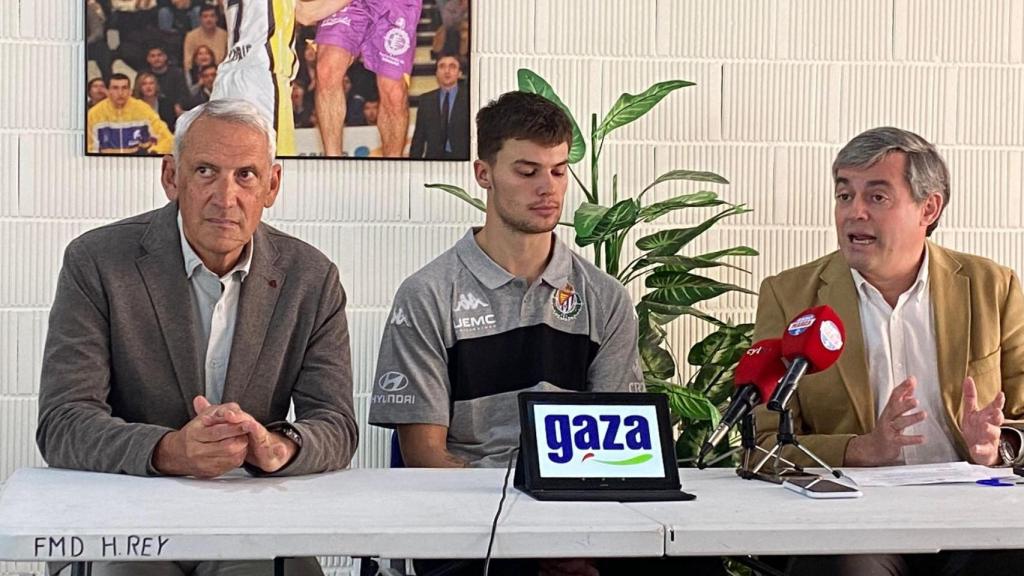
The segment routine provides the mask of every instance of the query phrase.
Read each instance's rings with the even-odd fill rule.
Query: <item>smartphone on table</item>
[[[786,478],[781,484],[786,488],[811,498],[820,499],[855,498],[861,497],[863,493],[855,487],[842,483],[830,478],[818,476],[819,477],[802,477]]]

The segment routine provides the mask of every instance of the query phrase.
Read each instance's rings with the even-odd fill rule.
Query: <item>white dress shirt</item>
[[[929,258],[927,249],[915,283],[899,297],[895,307],[890,307],[880,292],[855,270],[851,270],[858,294],[859,310],[867,358],[869,378],[875,400],[876,417],[880,415],[889,400],[894,388],[911,375],[917,378],[915,396],[919,403],[917,410],[924,410],[928,417],[922,422],[904,429],[904,435],[924,435],[925,444],[904,447],[902,454],[905,464],[949,462],[959,460],[941,396],[933,315],[928,284],[928,270]]]
[[[187,241],[183,231],[181,215],[179,211],[178,225],[186,273],[189,279],[199,323],[202,330],[200,345],[206,349],[205,361],[203,366],[206,398],[213,404],[221,403],[236,320],[241,285],[249,272],[254,244],[253,239],[245,246],[236,266],[221,278],[206,267]]]

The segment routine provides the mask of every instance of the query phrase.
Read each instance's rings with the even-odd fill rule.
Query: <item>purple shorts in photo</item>
[[[344,49],[357,57],[361,55],[366,68],[379,75],[396,80],[404,79],[411,73],[416,47],[416,34],[422,7],[422,0],[353,0],[349,5],[321,21],[317,27],[316,44],[336,46]]]

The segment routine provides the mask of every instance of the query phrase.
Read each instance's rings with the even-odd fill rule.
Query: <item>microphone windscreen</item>
[[[754,385],[758,389],[760,396],[759,402],[764,402],[772,395],[779,380],[785,375],[786,367],[782,360],[781,339],[765,339],[754,343],[743,355],[738,362],[734,375],[735,384],[738,389],[745,385]]]
[[[795,317],[788,326],[781,341],[782,356],[791,361],[801,357],[808,361],[808,373],[815,373],[827,369],[838,360],[845,342],[845,331],[842,321],[833,309],[826,304],[806,310]]]

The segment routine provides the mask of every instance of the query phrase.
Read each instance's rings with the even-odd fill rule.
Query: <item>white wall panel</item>
[[[18,215],[21,192],[19,188],[19,136],[14,133],[0,133],[0,216]]]
[[[21,178],[20,215],[25,217],[116,220],[140,213],[163,205],[167,200],[159,181],[161,162],[160,158],[106,157],[85,157],[81,133],[31,133],[21,136],[19,172]],[[98,226],[103,222],[96,222],[88,227]]]
[[[376,222],[408,219],[408,199],[409,177],[413,164],[408,162],[380,161],[334,161],[318,159],[283,160],[282,167],[283,178],[281,194],[268,214],[279,220],[342,222]]]
[[[48,314],[48,310],[26,310],[8,309],[0,311],[0,397],[9,396],[24,396],[38,394],[38,382],[44,346]]]
[[[776,147],[774,154],[775,159],[773,185],[778,201],[776,205],[783,213],[775,223],[783,225],[831,228],[833,224],[834,188],[831,172],[831,165],[838,150],[839,146],[809,146]]]
[[[769,0],[748,3],[716,0],[658,0],[656,8],[656,53],[660,56],[690,58],[763,59],[775,55],[776,21],[784,17],[781,13],[788,4],[787,0]]]
[[[775,56],[781,59],[840,61],[883,61],[891,59],[892,43],[892,0],[784,0],[781,13],[777,16],[779,48]]]
[[[940,228],[971,231],[976,230],[1010,229],[1019,230],[1024,228],[1024,204],[1021,200],[1022,191],[1020,182],[1024,182],[1024,150],[988,149],[962,149],[943,150],[939,148],[949,165],[951,184],[951,200],[940,221]]]
[[[0,51],[0,70],[6,71],[0,77],[0,128],[67,130],[80,129],[84,123],[80,101],[84,99],[84,73],[82,63],[84,48],[79,42],[55,45],[28,42],[10,43],[4,42]]]
[[[84,37],[84,2],[70,2],[66,0],[21,0],[20,5],[20,29],[22,37],[30,37],[34,39],[46,39],[72,41],[82,41]]]
[[[1024,3],[1020,0],[983,0],[972,2],[957,0],[892,0],[895,4],[894,36],[895,40],[895,59],[936,62],[1003,63],[1021,63],[1021,22],[1024,17]]]
[[[409,187],[411,220],[415,222],[455,222],[478,225],[483,222],[484,214],[475,208],[442,190],[424,187],[428,184],[444,184],[458,186],[472,195],[486,201],[485,191],[479,188],[475,180],[471,162],[424,162],[416,164],[410,176]]]
[[[964,68],[958,69],[957,122],[957,143],[963,145],[994,145],[1024,147],[1024,108],[1021,104],[1021,96],[1024,92],[1024,67],[994,68],[990,67]]]
[[[529,54],[534,52],[534,36],[536,32],[536,3],[547,3],[550,0],[483,0],[471,3],[472,20],[471,39],[471,51],[475,54]]]
[[[792,142],[827,141],[835,131],[833,126],[838,114],[838,71],[837,67],[818,64],[773,63],[731,63],[723,65],[722,136],[726,140],[751,141]]]
[[[834,87],[840,94],[838,135],[832,140],[843,144],[862,131],[878,126],[891,125],[916,132],[934,143],[951,143],[956,141],[955,127],[956,101],[956,69],[944,67],[850,65],[841,67],[840,85]]]
[[[56,222],[24,221],[0,221],[0,270],[17,270],[17,274],[0,274],[0,301],[3,307],[48,307],[53,297],[58,273],[61,266],[64,249],[71,240],[85,230],[95,227],[96,223],[72,221]]]
[[[28,466],[39,466],[44,464],[35,444],[35,428],[38,406],[37,400],[34,396],[0,397],[0,436],[4,443],[4,450],[0,454],[0,478],[7,479],[16,468]]]
[[[17,37],[20,33],[20,25],[19,0],[0,0],[0,43],[6,43],[9,38]],[[6,50],[7,46],[0,46],[0,50]]]
[[[535,6],[535,51],[539,54],[580,54],[621,57],[650,55],[654,53],[656,0],[633,0],[626,2],[618,0],[537,0]]]

